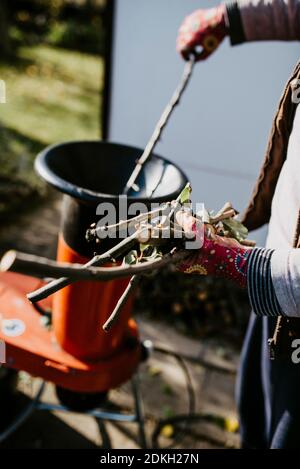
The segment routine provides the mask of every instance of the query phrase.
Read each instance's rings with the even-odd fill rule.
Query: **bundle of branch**
[[[187,211],[200,221],[207,226],[207,235],[214,234],[226,237],[236,239],[240,244],[252,247],[255,247],[255,242],[247,239],[248,231],[237,218],[238,213],[233,207],[231,203],[227,202],[216,214],[209,212],[203,207],[200,213],[192,214],[191,192],[192,190],[189,182],[176,201],[167,204],[160,208],[161,212],[159,217],[159,210],[140,215],[134,219],[122,221],[118,224],[97,228],[95,224],[91,228],[88,233],[89,240],[101,235],[103,231],[107,233],[114,230],[134,225],[137,235],[137,240],[140,244],[138,249],[131,250],[124,259],[124,263],[130,265],[148,264],[160,259],[162,260],[167,256],[179,252],[183,255],[180,259],[181,260],[188,256],[191,252],[184,249],[184,242],[193,238],[196,234],[184,232],[182,227],[176,221],[176,212],[180,210]],[[103,326],[104,331],[109,331],[118,319],[122,311],[124,305],[133,289],[138,285],[139,278],[136,273],[131,279],[127,287],[111,315]],[[176,256],[170,259],[172,264],[179,261]],[[165,213],[169,209],[169,214]]]
[[[141,276],[147,274],[158,271],[168,265],[176,265],[192,253],[184,247],[187,240],[191,241],[191,233],[186,233],[176,220],[177,211],[188,211],[199,220],[208,227],[207,233],[212,232],[222,236],[233,238],[244,244],[252,246],[256,244],[247,239],[248,231],[237,219],[237,212],[229,202],[217,213],[209,212],[204,209],[198,214],[192,214],[191,193],[191,184],[187,185],[176,200],[165,204],[153,211],[142,214],[132,219],[121,221],[117,224],[103,227],[92,226],[88,231],[89,240],[98,237],[104,231],[109,235],[110,231],[131,226],[135,232],[123,240],[108,252],[96,256],[88,263],[84,265],[55,262],[51,260],[14,251],[9,251],[2,259],[0,266],[1,271],[9,270],[25,274],[58,279],[53,281],[27,296],[31,302],[37,302],[75,281],[82,280],[99,280],[104,281],[131,276],[128,286],[119,300],[114,311],[103,326],[104,331],[110,330],[121,314],[123,307],[129,296],[137,285]],[[122,260],[121,265],[116,265],[116,261]],[[109,263],[114,265],[103,267]]]

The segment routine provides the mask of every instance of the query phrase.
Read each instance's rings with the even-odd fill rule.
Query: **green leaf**
[[[132,250],[125,256],[123,262],[128,265],[133,265],[137,263],[138,258],[138,254],[136,250]]]
[[[183,190],[180,196],[180,202],[182,205],[190,203],[191,199],[191,194],[192,190],[190,185],[187,185]]]
[[[239,221],[233,218],[228,219],[222,221],[222,222],[224,226],[230,233],[231,237],[232,237],[239,241],[239,242],[245,240],[248,236],[248,231],[246,227]]]
[[[142,254],[142,258],[139,260],[142,262],[146,262],[156,260],[154,259],[162,258],[163,256],[162,252],[158,250],[156,246],[148,245],[144,245],[140,244],[140,249]]]
[[[141,253],[143,253],[147,250],[151,248],[152,248],[152,246],[148,244],[144,244],[140,243],[140,249]]]

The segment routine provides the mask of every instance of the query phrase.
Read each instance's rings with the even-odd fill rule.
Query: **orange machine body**
[[[58,343],[53,330],[44,326],[41,317],[27,299],[25,294],[41,286],[41,282],[39,279],[11,273],[2,273],[0,277],[0,339],[6,343],[6,367],[25,371],[34,376],[40,377],[64,388],[79,392],[89,393],[102,392],[114,388],[127,381],[134,373],[141,359],[141,346],[139,342],[136,323],[129,319],[126,324],[126,335],[129,340],[124,340],[118,349],[116,347],[113,354],[107,359],[90,360],[77,358],[64,350]],[[22,325],[18,333],[12,333],[8,335],[5,332],[9,323]],[[93,326],[95,335],[102,326],[98,324]],[[50,300],[41,303],[44,307],[51,306]],[[59,333],[63,333],[64,328],[62,326]],[[64,340],[70,340],[66,336]]]
[[[53,300],[53,327],[57,342],[63,349],[75,357],[94,361],[100,359],[106,359],[116,354],[124,342],[132,340],[131,331],[128,325],[132,308],[132,297],[127,301],[120,319],[115,325],[110,332],[104,332],[102,327],[113,310],[118,300],[127,286],[129,279],[119,279],[106,282],[91,282],[87,281],[77,282],[56,293]],[[86,263],[88,259],[80,255],[67,245],[61,234],[59,238],[57,259],[62,262],[79,263]]]

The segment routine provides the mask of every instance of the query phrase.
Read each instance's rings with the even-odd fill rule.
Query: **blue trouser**
[[[250,320],[242,352],[240,370],[237,383],[237,397],[240,419],[242,444],[243,448],[300,448],[300,364],[294,364],[291,359],[292,349],[290,356],[280,357],[273,361],[269,360],[268,338],[273,336],[276,322],[276,318],[261,318],[252,314]]]

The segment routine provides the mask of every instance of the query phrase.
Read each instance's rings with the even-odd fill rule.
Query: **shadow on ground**
[[[71,448],[86,449],[96,448],[97,445],[52,413],[45,411],[36,411],[27,422],[0,446],[3,449],[19,449],[30,448],[37,449],[41,448],[54,449],[67,449]],[[24,396],[22,400],[23,405],[28,404],[29,399]]]

